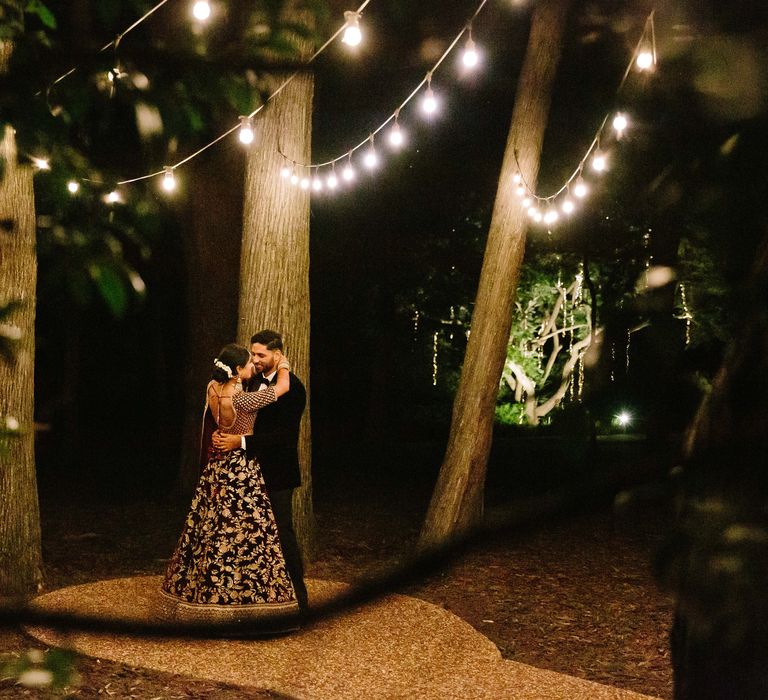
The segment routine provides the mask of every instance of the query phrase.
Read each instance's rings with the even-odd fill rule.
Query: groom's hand
[[[241,446],[241,435],[223,434],[218,430],[213,433],[212,442],[215,448],[220,451],[228,451],[242,447]]]

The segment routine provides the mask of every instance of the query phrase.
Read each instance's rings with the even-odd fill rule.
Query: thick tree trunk
[[[234,340],[237,326],[238,294],[238,278],[233,272],[238,269],[240,248],[240,228],[242,221],[242,197],[234,193],[233,182],[242,177],[242,159],[228,150],[214,149],[199,165],[194,178],[190,178],[189,207],[191,214],[184,246],[187,293],[187,322],[185,352],[185,410],[177,488],[184,497],[190,496],[199,476],[199,447],[205,384],[211,377],[213,359],[223,345]]]
[[[22,430],[18,438],[10,440],[9,449],[0,459],[0,596],[25,596],[35,593],[42,584],[42,567],[39,512],[34,453],[34,363],[37,259],[36,251],[33,177],[31,167],[17,165],[14,130],[6,125],[0,151],[2,177],[0,187],[0,300],[18,299],[21,303],[8,322],[20,328],[22,334],[16,358],[12,364],[0,363],[0,417],[12,416],[18,420]],[[0,62],[0,74],[4,68]]]
[[[311,150],[311,116],[314,81],[312,75],[304,73],[297,76],[254,120],[255,141],[249,153],[246,174],[242,250],[241,261],[238,336],[240,342],[247,343],[253,333],[266,327],[283,333],[286,352],[295,371],[307,388],[308,401],[302,422],[299,444],[302,485],[294,494],[295,529],[305,554],[310,557],[314,547],[314,517],[312,505],[310,394],[309,359],[310,327],[309,273],[309,192],[291,185],[279,175],[283,159],[278,152],[279,148],[290,158],[300,162],[309,162]]]
[[[519,167],[524,180],[533,188],[537,180],[541,150],[548,117],[552,88],[561,52],[562,35],[572,0],[542,0],[534,10],[526,56],[519,80],[511,126],[506,146],[473,315],[471,331],[455,402],[447,449],[420,538],[420,547],[437,545],[476,524],[482,513],[485,475],[491,444],[495,404],[509,340],[514,299],[524,252],[528,217],[514,191],[513,178]]]

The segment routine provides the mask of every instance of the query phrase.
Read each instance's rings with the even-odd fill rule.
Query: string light
[[[389,133],[389,142],[391,146],[395,149],[399,149],[403,145],[404,141],[404,136],[396,117],[395,118],[395,122],[392,128]]]
[[[607,159],[606,155],[600,152],[596,152],[592,159],[591,164],[592,169],[596,172],[601,173],[607,170]]]
[[[169,166],[164,166],[164,175],[162,181],[162,186],[165,191],[169,193],[173,192],[176,188],[176,182],[173,168]]]
[[[323,183],[319,176],[316,174],[312,180],[312,189],[316,192],[323,191]]]
[[[310,181],[309,177],[305,175],[305,176],[301,177],[299,184],[301,189],[304,190],[308,190],[310,187]]]
[[[349,183],[355,180],[356,174],[354,169],[351,163],[351,153],[350,153],[348,161],[342,172],[342,176],[344,180]]]
[[[291,176],[293,171],[291,167],[289,166],[290,165],[284,164],[281,169],[280,173],[282,178],[285,179],[290,179]]]
[[[375,169],[379,163],[379,159],[374,145],[373,137],[371,134],[370,140],[370,144],[369,148],[364,156],[363,160],[364,166],[370,170]]]
[[[31,157],[31,160],[34,167],[42,171],[46,171],[51,169],[50,162],[49,158],[37,157]]]
[[[328,175],[326,182],[327,187],[331,190],[335,190],[338,185],[338,179],[335,173],[335,170],[331,170],[333,171]]]
[[[67,184],[67,189],[70,194],[74,195],[78,193],[80,189],[80,183],[74,180],[70,180]]]
[[[345,27],[342,42],[353,47],[359,45],[362,39],[362,33],[359,24],[360,16],[359,12],[353,11],[344,11]]]
[[[290,175],[289,179],[290,183],[295,186],[299,183],[299,176],[294,170]]]
[[[199,21],[205,21],[209,19],[211,14],[211,8],[209,2],[206,0],[197,0],[192,7],[192,14],[195,19]]]
[[[479,55],[476,49],[475,43],[472,37],[471,28],[469,28],[468,33],[469,35],[462,56],[462,63],[465,68],[472,69],[478,65],[479,61]]]
[[[637,68],[641,71],[646,71],[653,67],[654,61],[653,54],[649,51],[646,50],[639,53],[636,60],[636,64]]]
[[[621,138],[624,132],[627,128],[629,123],[626,115],[622,113],[617,113],[612,122],[613,127],[616,132],[618,138]]]
[[[427,87],[421,105],[423,111],[427,116],[431,116],[437,111],[438,105],[436,97],[431,86],[431,71],[427,76]]]
[[[109,204],[122,203],[122,198],[120,194],[117,190],[113,190],[108,193],[104,196],[104,201]]]
[[[576,197],[582,199],[586,197],[589,192],[589,188],[587,184],[580,175],[575,183],[573,192]]]
[[[574,202],[570,198],[566,198],[563,202],[561,206],[561,210],[562,210],[564,214],[568,215],[572,214],[575,210],[575,206]]]
[[[254,141],[253,121],[251,116],[240,116],[239,137],[240,142],[245,145],[249,145]]]

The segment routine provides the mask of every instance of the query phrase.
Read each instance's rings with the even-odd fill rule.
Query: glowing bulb
[[[617,134],[618,137],[621,137],[628,126],[628,120],[626,115],[619,113],[613,118],[612,125]]]
[[[392,147],[396,149],[400,147],[404,142],[404,138],[402,130],[401,130],[399,125],[396,121],[389,133],[389,142]]]
[[[342,40],[342,42],[350,46],[356,46],[360,44],[362,39],[362,35],[359,24],[360,15],[353,11],[344,11],[345,23],[345,28]]]
[[[206,0],[198,0],[193,4],[192,11],[194,18],[200,21],[204,21],[210,18],[211,12],[211,8],[209,2]]]
[[[170,193],[174,191],[176,187],[176,182],[174,172],[172,167],[166,166],[164,169],[164,174],[162,182],[162,186],[165,191]]]
[[[579,177],[574,186],[574,195],[578,198],[582,199],[588,194],[589,188],[585,181],[580,177]]]
[[[301,178],[300,183],[300,188],[303,190],[308,190],[310,186],[311,183],[309,178],[305,176]]]
[[[46,158],[32,157],[31,159],[33,164],[37,169],[42,170],[50,170],[50,161]]]
[[[479,61],[479,57],[473,40],[470,35],[467,41],[462,57],[462,62],[465,67],[470,69],[476,67]]]
[[[515,188],[515,192],[518,197],[524,197],[526,194],[526,189],[524,185],[520,184]]]
[[[529,197],[525,197],[522,201],[521,203],[523,208],[527,210],[532,204],[532,199]]]
[[[517,184],[521,183],[522,179],[521,173],[517,172],[513,175],[513,181],[516,185]]]
[[[372,144],[369,149],[366,153],[363,159],[363,162],[366,168],[370,170],[374,169],[379,163],[379,159],[377,154]]]
[[[643,51],[638,54],[636,61],[637,68],[642,71],[648,70],[654,65],[654,61],[653,54],[649,51]]]
[[[242,144],[247,145],[251,144],[254,139],[254,135],[252,119],[250,116],[241,116],[240,120],[239,139]]]
[[[67,190],[73,195],[78,193],[80,188],[80,184],[76,181],[72,180],[67,183]]]
[[[552,224],[556,222],[559,218],[558,212],[554,209],[549,209],[543,217],[544,223],[548,224]]]
[[[607,167],[607,161],[606,156],[600,153],[596,153],[591,162],[591,168],[597,172],[602,172],[606,171]]]
[[[104,199],[107,203],[112,204],[121,202],[121,197],[118,191],[114,190],[105,195]]]
[[[312,189],[317,192],[318,192],[322,191],[323,187],[323,185],[322,181],[319,176],[315,175],[315,176],[312,181]]]
[[[543,217],[541,213],[537,210],[533,213],[533,217],[534,221],[538,223],[541,222]]]
[[[299,177],[295,172],[290,175],[290,183],[293,185],[297,185],[299,182]]]
[[[437,100],[431,86],[428,86],[424,97],[421,104],[423,110],[425,114],[430,115],[434,114],[437,110],[438,105]]]
[[[350,182],[355,179],[355,171],[353,167],[349,165],[345,166],[342,172],[342,176],[345,181]]]
[[[280,173],[282,178],[287,179],[291,177],[293,171],[292,170],[288,165],[284,165],[281,169]]]
[[[571,199],[567,198],[563,201],[561,208],[564,214],[570,214],[574,212],[575,206],[574,202]]]
[[[616,420],[620,426],[625,427],[631,423],[632,417],[630,413],[626,411],[623,411],[616,416]]]
[[[530,218],[535,219],[535,217],[539,214],[538,210],[535,206],[531,206],[528,210],[527,212]]]
[[[327,187],[332,190],[336,188],[338,184],[338,178],[333,171],[328,177],[326,181]]]

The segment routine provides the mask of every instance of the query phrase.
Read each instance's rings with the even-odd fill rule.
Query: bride
[[[278,614],[297,614],[299,609],[291,580],[287,572],[272,509],[258,462],[248,459],[243,449],[220,452],[209,446],[208,460],[203,469],[177,546],[169,562],[161,590],[160,613],[164,619],[195,622],[244,622]],[[276,384],[262,391],[243,392],[241,380],[250,378],[253,370],[248,349],[235,344],[229,344],[223,348],[214,362],[212,381],[207,385],[207,406],[221,433],[251,434],[258,409],[272,403],[289,390],[289,363],[284,359],[279,363]]]

